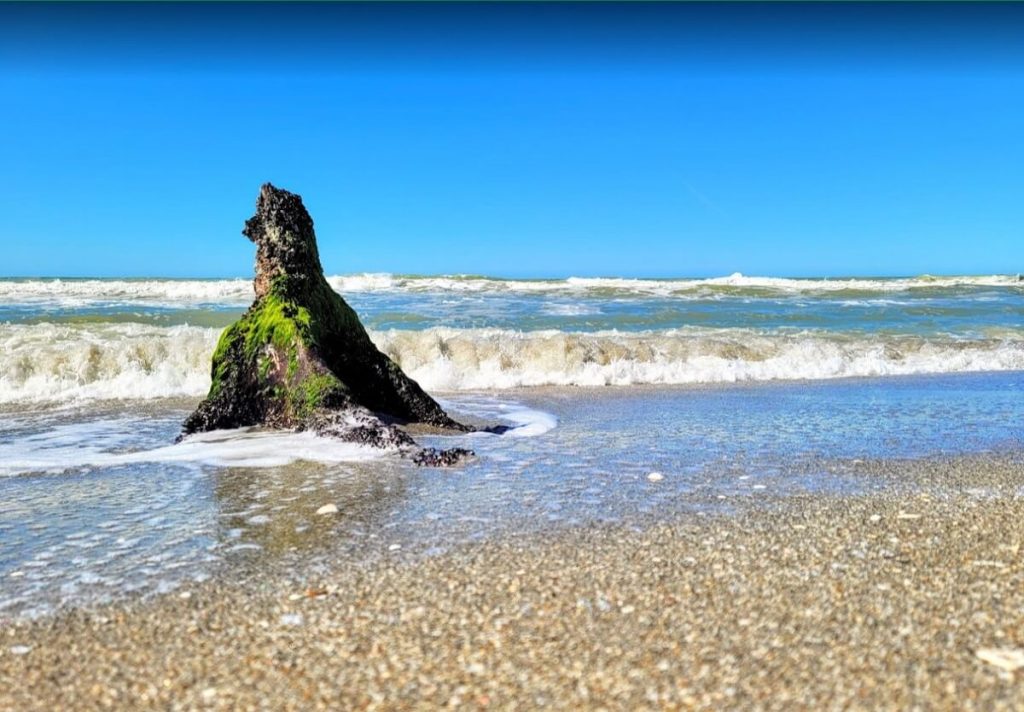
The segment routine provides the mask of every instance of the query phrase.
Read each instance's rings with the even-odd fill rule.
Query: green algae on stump
[[[380,447],[395,447],[427,464],[448,464],[467,453],[461,450],[444,452],[418,450],[411,437],[396,425],[407,423],[421,423],[462,432],[469,429],[449,417],[437,402],[373,344],[354,311],[323,277],[312,220],[299,196],[268,184],[262,185],[255,215],[246,222],[243,233],[257,245],[254,302],[242,318],[223,332],[212,359],[212,384],[207,397],[184,423],[183,435],[217,429],[259,425],[313,430],[321,434]]]

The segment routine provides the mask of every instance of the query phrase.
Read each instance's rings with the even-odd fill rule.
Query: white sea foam
[[[511,421],[516,426],[505,433],[505,436],[518,437],[535,437],[544,434],[557,427],[557,418],[552,414],[542,411],[525,408],[512,408],[504,413],[503,417]]]
[[[512,428],[503,434],[503,437],[535,437],[544,434],[557,427],[558,420],[556,416],[548,412],[532,409],[519,404],[488,397],[462,396],[455,403],[441,402],[446,409],[475,416],[485,422],[505,421],[512,424]],[[485,433],[475,433],[476,437],[491,437]]]
[[[9,304],[50,305],[65,308],[74,308],[96,303],[155,305],[248,304],[254,297],[252,281],[248,279],[198,280],[141,279],[137,280],[97,279],[30,279],[26,280],[0,280],[0,302]]]
[[[597,305],[560,302],[549,304],[543,307],[541,311],[545,314],[553,316],[589,316],[601,314],[601,309]]]
[[[58,473],[73,469],[145,463],[166,463],[261,468],[282,466],[298,461],[329,463],[364,461],[385,456],[386,451],[318,436],[309,432],[274,432],[251,429],[224,430],[190,436],[180,443],[131,452],[119,451],[110,440],[111,433],[117,433],[124,439],[130,425],[118,420],[67,424],[58,426],[45,432],[0,444],[0,476],[39,472]]]
[[[613,332],[569,333],[555,331],[517,332],[494,329],[460,330],[438,328],[419,332],[393,330],[374,335],[377,344],[425,387],[440,390],[489,389],[551,385],[591,386],[645,384],[674,384],[833,378],[843,377],[1024,369],[1024,340],[1020,338],[931,340],[913,337],[879,336],[851,337],[809,332],[790,334],[764,334],[745,329],[687,329],[634,333]]]
[[[109,399],[135,399],[202,395],[209,387],[210,360],[220,330],[189,326],[159,327],[137,324],[108,324],[75,325],[40,324],[36,325],[0,324],[0,403],[33,401],[52,402]]]
[[[311,432],[273,431],[256,428],[243,428],[190,435],[179,443],[162,445],[146,449],[129,449],[137,440],[140,424],[138,417],[124,416],[115,418],[58,423],[30,434],[0,442],[0,477],[32,473],[61,473],[73,470],[140,464],[210,465],[220,467],[270,468],[284,466],[298,461],[330,464],[367,461],[389,456],[389,451],[319,436]],[[557,426],[557,418],[552,414],[493,398],[472,397],[468,400],[460,399],[453,409],[463,413],[468,412],[492,422],[504,421],[514,425],[503,437],[534,437],[545,433]],[[493,438],[491,434],[479,433],[476,437]]]
[[[878,279],[862,278],[785,278],[746,276],[738,272],[727,276],[702,279],[650,279],[573,277],[551,280],[515,280],[470,276],[399,276],[387,274],[366,274],[333,276],[327,279],[338,292],[388,292],[401,291],[424,292],[565,293],[576,295],[612,293],[661,296],[687,296],[693,293],[705,293],[710,289],[723,288],[774,291],[781,293],[805,293],[847,291],[870,292],[899,292],[908,290],[965,287],[1024,287],[1017,275],[963,276],[940,276],[923,275],[918,277]]]
[[[377,345],[428,390],[451,391],[554,385],[589,386],[644,384],[674,384],[829,378],[979,371],[1024,370],[1024,333],[1007,329],[984,338],[922,337],[883,335],[839,335],[822,332],[761,332],[745,329],[682,329],[633,333],[611,331],[592,333],[434,328],[420,331],[396,330],[370,333]],[[203,396],[209,387],[210,359],[220,330],[188,326],[160,327],[135,324],[37,325],[0,325],[0,404]]]
[[[1016,275],[920,277],[888,279],[867,279],[851,278],[799,279],[747,276],[737,273],[728,276],[706,279],[646,279],[573,277],[553,280],[516,280],[458,275],[442,276],[405,276],[381,273],[328,276],[327,280],[340,293],[393,292],[436,293],[532,293],[658,296],[696,296],[720,289],[773,291],[781,293],[807,293],[840,291],[897,292],[927,288],[984,287],[1024,287]],[[64,279],[0,280],[0,303],[39,305],[69,308],[101,303],[177,306],[208,304],[244,306],[254,297],[249,279],[201,280],[140,279],[136,280]]]
[[[695,280],[694,283],[712,286],[745,287],[786,292],[820,292],[841,291],[896,292],[916,289],[968,287],[1003,287],[1024,286],[1017,275],[959,276],[939,276],[925,275],[903,278],[785,278],[746,276],[737,272],[725,277]]]

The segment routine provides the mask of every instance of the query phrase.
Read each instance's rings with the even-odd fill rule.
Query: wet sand
[[[872,495],[807,494],[748,505],[733,514],[676,514],[639,525],[592,526],[465,545],[435,556],[411,556],[400,551],[370,563],[341,558],[318,576],[271,570],[245,582],[217,580],[157,599],[67,613],[31,623],[7,623],[0,639],[0,709],[162,708],[281,709],[470,707],[824,709],[842,708],[1021,709],[1024,701],[1024,645],[1024,498],[1024,468],[1014,459],[981,458],[954,461],[861,463],[858,474],[878,486]]]

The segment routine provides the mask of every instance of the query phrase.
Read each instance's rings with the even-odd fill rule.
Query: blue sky
[[[3,136],[0,276],[247,276],[254,248],[239,233],[264,180],[300,193],[314,216],[327,272],[470,273],[510,276],[706,276],[732,273],[796,276],[1024,272],[1024,6],[587,6],[240,6],[0,6],[0,126]]]

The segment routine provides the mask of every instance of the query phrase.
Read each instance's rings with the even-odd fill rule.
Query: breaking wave
[[[496,329],[458,330],[440,328],[417,332],[396,330],[375,334],[376,343],[424,386],[439,390],[492,389],[547,385],[590,386],[652,384],[684,384],[751,381],[840,378],[845,377],[1024,369],[1024,338],[936,340],[902,336],[857,338],[817,333],[766,334],[744,329],[700,330],[683,329],[640,333],[604,332],[593,333],[517,332]]]
[[[252,279],[205,280],[137,279],[18,279],[14,280],[0,280],[0,302],[11,304],[44,304],[70,308],[100,303],[155,305],[249,304],[254,296]]]
[[[704,279],[571,278],[547,280],[518,280],[473,276],[415,276],[368,273],[327,277],[332,287],[342,293],[393,292],[431,293],[542,293],[582,295],[659,296],[695,297],[716,293],[831,293],[835,292],[886,293],[915,290],[981,287],[1024,287],[1024,283],[1015,275],[933,277],[927,275],[909,278],[875,279],[848,278],[800,279],[745,276],[739,273],[723,277]],[[49,304],[62,307],[71,307],[98,302],[153,305],[248,304],[253,298],[251,279],[208,280],[134,279],[0,279],[0,303]]]
[[[370,333],[377,345],[425,387],[435,392],[554,385],[581,386],[702,383],[830,378],[1024,369],[1024,334],[1008,332],[985,338],[923,337],[887,335],[859,335],[818,332],[762,332],[746,329],[681,329],[632,333],[610,331],[593,333],[434,328],[420,331],[394,330]],[[210,358],[220,330],[193,326],[158,327],[140,324],[0,324],[0,404],[202,396],[209,387]]]
[[[202,395],[210,386],[210,359],[220,332],[216,329],[182,326],[164,328],[139,324],[47,325],[0,324],[0,403],[153,398]]]

